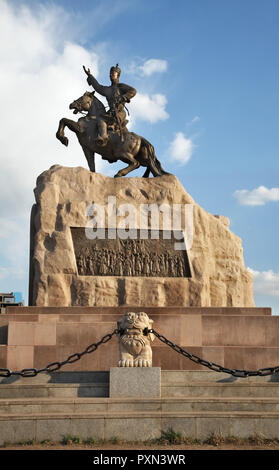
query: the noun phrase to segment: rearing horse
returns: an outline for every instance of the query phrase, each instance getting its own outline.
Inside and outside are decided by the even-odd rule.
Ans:
[[[95,152],[101,155],[102,159],[106,160],[110,163],[120,160],[128,164],[128,166],[118,171],[115,177],[120,177],[125,175],[141,166],[147,167],[143,177],[148,177],[151,171],[154,177],[169,174],[163,170],[155,154],[154,147],[144,138],[126,130],[121,135],[108,127],[109,140],[105,146],[99,145],[96,141],[98,134],[98,119],[106,114],[105,108],[101,101],[93,94],[96,92],[86,92],[81,97],[71,103],[69,107],[74,110],[74,114],[81,112],[87,112],[86,116],[79,118],[77,122],[63,117],[60,121],[56,136],[64,145],[68,146],[68,139],[64,134],[65,126],[75,133],[86,157],[90,171],[95,172],[95,160],[94,156]]]

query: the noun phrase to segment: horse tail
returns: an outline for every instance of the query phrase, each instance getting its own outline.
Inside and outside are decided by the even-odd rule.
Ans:
[[[160,162],[159,161],[156,156],[154,147],[153,146],[148,140],[142,137],[141,138],[141,147],[145,148],[147,150],[148,158],[148,163],[147,167],[149,167],[154,177],[159,176],[166,175],[170,174],[163,169]]]

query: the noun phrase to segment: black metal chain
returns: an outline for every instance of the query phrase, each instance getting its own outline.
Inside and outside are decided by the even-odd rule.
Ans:
[[[33,377],[37,375],[42,372],[46,372],[50,373],[59,370],[63,366],[67,364],[71,364],[79,360],[86,354],[90,354],[96,351],[99,346],[106,343],[111,340],[114,335],[119,333],[119,329],[115,329],[112,333],[107,334],[100,340],[96,343],[90,344],[83,352],[79,353],[75,353],[69,356],[66,360],[59,362],[60,361],[50,363],[45,367],[41,369],[31,368],[27,369],[27,368],[20,371],[13,371],[4,368],[0,368],[0,377],[9,377],[13,375],[17,376],[28,377]]]
[[[210,362],[198,356],[187,351],[178,345],[169,340],[164,336],[160,334],[154,329],[149,330],[145,329],[144,334],[152,333],[162,342],[172,348],[172,349],[195,363],[200,364],[216,372],[223,372],[236,377],[245,378],[251,376],[265,376],[279,373],[279,366],[264,368],[256,370],[229,369],[213,362]],[[45,367],[41,369],[31,368],[22,369],[21,371],[11,371],[10,369],[0,368],[0,377],[9,377],[13,375],[25,377],[33,377],[42,372],[46,372],[50,373],[58,370],[63,366],[67,364],[71,364],[81,359],[86,354],[90,354],[96,351],[99,346],[110,341],[115,334],[123,334],[122,330],[116,329],[111,333],[107,334],[100,340],[96,343],[90,344],[83,352],[70,355],[66,360],[59,362],[59,361],[50,363]]]
[[[219,372],[223,372],[231,375],[237,377],[245,378],[251,376],[265,376],[274,374],[279,373],[279,366],[273,367],[264,368],[255,370],[229,369],[213,362],[208,361],[199,357],[199,356],[190,353],[181,347],[169,340],[164,336],[160,334],[153,329],[148,332],[153,333],[159,340],[167,345],[177,352],[181,354],[185,357],[196,363],[200,364],[214,371]]]

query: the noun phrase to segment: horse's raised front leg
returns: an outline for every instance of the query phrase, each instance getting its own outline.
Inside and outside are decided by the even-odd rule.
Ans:
[[[80,132],[80,127],[78,123],[72,120],[66,118],[62,118],[59,123],[59,126],[57,131],[56,134],[57,139],[60,140],[66,147],[68,144],[68,138],[64,135],[64,131],[65,127],[67,127],[72,131],[76,133]]]

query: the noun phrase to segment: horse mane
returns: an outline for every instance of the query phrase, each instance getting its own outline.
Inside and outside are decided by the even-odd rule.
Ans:
[[[93,98],[94,105],[95,105],[97,109],[102,111],[105,112],[105,107],[103,103],[95,96],[95,91],[91,92],[88,92],[88,94],[90,94]]]

